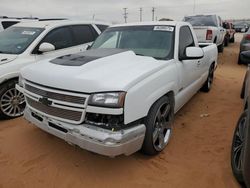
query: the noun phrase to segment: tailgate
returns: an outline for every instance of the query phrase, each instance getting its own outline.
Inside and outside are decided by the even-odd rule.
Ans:
[[[205,27],[193,27],[197,37],[199,43],[200,42],[205,42],[206,41],[207,29],[209,28]]]

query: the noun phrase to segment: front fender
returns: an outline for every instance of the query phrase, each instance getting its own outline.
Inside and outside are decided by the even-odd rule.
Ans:
[[[175,67],[174,63],[173,66],[167,67],[164,71],[164,69],[148,77],[137,84],[128,90],[127,93],[125,101],[124,110],[124,118],[125,124],[127,124],[133,122],[137,120],[146,117],[152,105],[160,98],[170,92],[173,92],[175,95],[178,91],[178,84],[177,86],[178,80],[178,75],[175,68]]]
[[[11,72],[13,73],[4,74],[6,75],[1,75],[0,80],[0,84],[4,83],[6,81],[14,78],[18,78],[19,76],[19,72]]]

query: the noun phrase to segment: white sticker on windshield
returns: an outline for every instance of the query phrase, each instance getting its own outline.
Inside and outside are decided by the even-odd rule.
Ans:
[[[154,29],[154,31],[166,31],[173,32],[174,31],[174,27],[168,26],[155,26]]]
[[[23,31],[22,34],[25,35],[33,35],[37,32],[33,31]]]

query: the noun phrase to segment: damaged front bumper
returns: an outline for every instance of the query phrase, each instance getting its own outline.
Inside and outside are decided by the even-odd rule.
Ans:
[[[24,114],[25,119],[32,123],[43,130],[62,139],[71,144],[77,145],[82,148],[105,156],[114,157],[120,155],[130,155],[135,152],[141,149],[144,139],[146,128],[144,124],[140,124],[131,128],[123,130],[112,132],[114,131],[107,130],[86,124],[76,125],[59,121],[54,120],[48,117],[42,115],[37,112],[33,111],[27,107],[26,108]]]

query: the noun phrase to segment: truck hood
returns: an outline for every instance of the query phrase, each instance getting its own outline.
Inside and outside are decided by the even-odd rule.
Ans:
[[[158,71],[168,64],[166,61],[159,61],[151,57],[139,56],[133,52],[116,49],[96,49],[76,54],[64,56],[51,60],[42,61],[28,66],[21,70],[23,78],[42,85],[60,89],[88,93],[108,91],[126,91],[146,77]]]
[[[1,54],[0,52],[0,65],[3,64],[8,63],[16,59],[18,55],[8,54]]]

